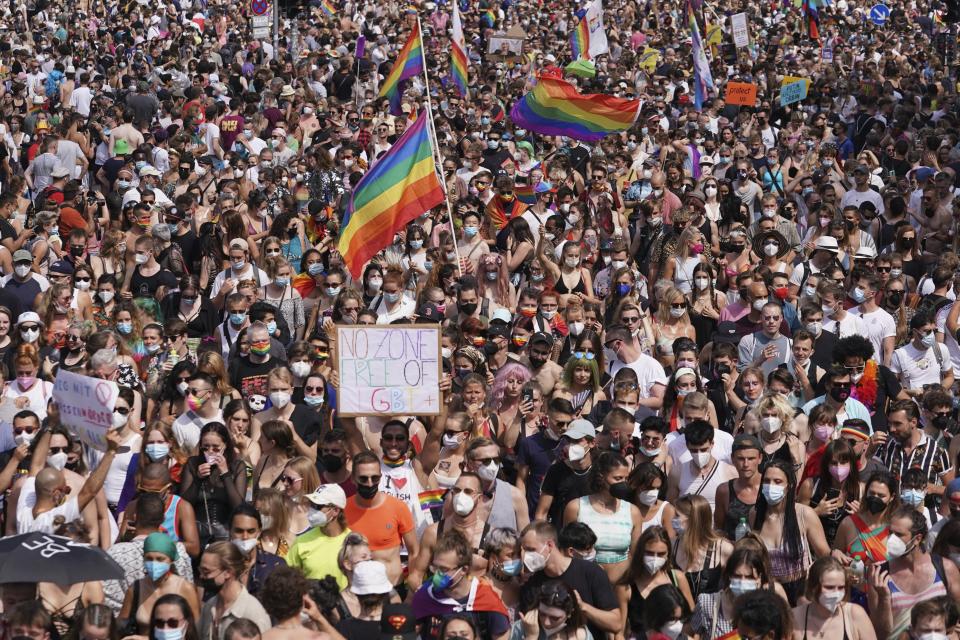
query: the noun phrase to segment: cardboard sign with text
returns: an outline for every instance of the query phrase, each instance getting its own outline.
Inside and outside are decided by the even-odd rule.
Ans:
[[[725,99],[728,104],[753,107],[756,103],[758,86],[752,83],[730,82],[726,86],[726,92]]]
[[[117,383],[110,381],[77,374],[60,369],[54,382],[53,399],[58,403],[61,423],[78,436],[83,443],[99,451],[106,451],[106,434],[112,427],[112,420],[115,404],[119,391]]]

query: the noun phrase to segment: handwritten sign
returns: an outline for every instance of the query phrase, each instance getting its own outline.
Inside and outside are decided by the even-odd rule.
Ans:
[[[745,13],[738,13],[731,16],[731,24],[734,43],[737,49],[748,46],[750,42],[748,26],[747,25],[747,18]]]
[[[781,87],[780,96],[780,105],[784,106],[798,102],[804,99],[807,94],[807,84],[803,80],[794,82]]]
[[[62,424],[76,434],[83,443],[100,451],[106,451],[106,434],[112,427],[112,417],[119,390],[117,383],[68,372],[60,369],[54,382],[53,398],[58,404]]]
[[[376,326],[347,325],[337,327],[337,364],[340,382],[338,393],[338,413],[343,416],[438,415],[442,401],[439,386],[441,371],[440,328],[436,325]]]
[[[641,54],[638,59],[637,64],[640,68],[649,74],[652,74],[655,70],[659,60],[660,54],[658,50],[647,47]]]
[[[808,93],[812,82],[810,79],[796,76],[784,76],[781,82],[781,90],[786,86],[793,83],[799,82],[803,82],[806,86],[806,90]]]
[[[752,83],[732,82],[727,83],[725,100],[728,104],[754,107],[756,102],[758,86]]]

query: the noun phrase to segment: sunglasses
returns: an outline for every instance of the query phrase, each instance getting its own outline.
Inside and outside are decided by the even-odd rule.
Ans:
[[[575,357],[581,359],[594,360],[596,356],[594,353],[586,351],[579,351],[574,353]]]
[[[279,478],[279,481],[286,485],[291,485],[301,481],[303,478],[292,478],[288,476],[284,475]]]
[[[153,626],[157,629],[161,629],[165,628],[174,629],[178,628],[183,623],[183,619],[167,618],[169,619],[153,619]]]

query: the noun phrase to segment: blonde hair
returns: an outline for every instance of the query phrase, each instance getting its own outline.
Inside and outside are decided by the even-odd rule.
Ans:
[[[671,285],[664,289],[660,301],[656,314],[656,319],[659,325],[667,325],[669,321],[673,319],[670,314],[670,306],[675,299],[679,298],[681,302],[687,303],[687,299],[678,289]],[[677,319],[677,323],[681,325],[690,325],[689,312]]]
[[[255,503],[262,516],[269,516],[272,518],[271,527],[264,527],[264,529],[274,535],[280,536],[289,530],[289,514],[283,494],[276,488],[270,487],[259,489],[255,501]]]
[[[230,397],[235,389],[229,385],[227,376],[225,363],[219,352],[210,350],[199,353],[197,359],[197,371],[205,373],[216,379],[218,391],[223,397]]]
[[[687,524],[681,536],[680,545],[688,562],[694,562],[699,552],[720,539],[713,527],[713,515],[709,503],[704,497],[697,495],[687,495],[678,499],[675,503],[676,510],[688,518]]]
[[[288,461],[284,469],[291,469],[301,476],[302,480],[301,485],[301,490],[304,495],[312,493],[320,486],[320,479],[314,462],[303,456],[298,456]]]
[[[763,418],[763,411],[775,410],[778,414],[785,429],[793,419],[794,413],[792,406],[787,401],[787,400],[778,394],[769,394],[762,397],[758,403],[754,411],[757,415],[758,419]]]

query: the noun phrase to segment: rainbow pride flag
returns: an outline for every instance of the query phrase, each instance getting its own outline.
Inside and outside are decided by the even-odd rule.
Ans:
[[[481,15],[481,21],[482,25],[488,28],[495,28],[497,20],[497,15],[492,9],[486,9]]]
[[[395,64],[380,89],[379,97],[389,97],[391,115],[397,116],[402,115],[401,105],[402,91],[401,84],[406,80],[417,76],[423,73],[424,67],[423,51],[419,28],[419,23],[415,23],[407,42],[398,55]]]
[[[452,10],[451,62],[451,73],[452,79],[461,97],[468,97],[468,71],[466,51],[466,45],[459,10],[456,3],[453,3]]]
[[[641,100],[627,100],[603,94],[581,94],[565,80],[540,75],[534,89],[514,104],[510,116],[515,125],[543,135],[565,136],[588,142],[598,141],[610,134],[629,129],[637,118],[641,105]]]
[[[576,27],[570,35],[570,41],[573,60],[582,59],[589,59],[589,26],[586,17],[580,19]]]
[[[320,7],[325,16],[329,17],[333,17],[337,10],[336,8],[330,0],[322,0]]]
[[[518,200],[529,206],[535,205],[537,201],[535,190],[535,185],[531,184],[514,184],[514,193]]]
[[[445,493],[446,493],[446,489],[435,489],[418,493],[418,498],[422,511],[428,511],[434,508],[442,507]]]
[[[407,129],[394,146],[378,160],[356,185],[347,208],[338,245],[338,249],[353,277],[359,278],[365,265],[374,255],[392,242],[396,233],[411,221],[444,201],[444,191],[437,175],[425,111],[414,124]]]

